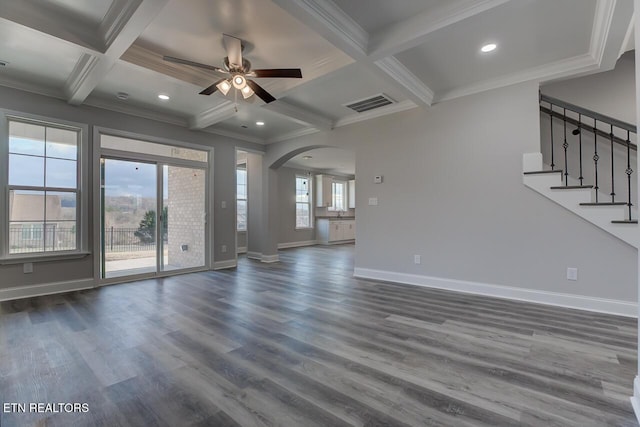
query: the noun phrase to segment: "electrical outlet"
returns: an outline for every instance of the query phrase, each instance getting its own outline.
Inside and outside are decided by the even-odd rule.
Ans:
[[[226,245],[222,245],[221,247],[221,251],[222,253],[226,253],[227,251],[227,247]]]
[[[33,263],[29,262],[23,264],[23,273],[25,274],[29,274],[33,273]]]
[[[414,264],[421,264],[421,255],[416,255],[418,254],[414,255]]]
[[[222,201],[221,203],[221,207],[222,209],[226,209],[227,205],[226,201]]]
[[[573,281],[577,281],[578,279],[578,269],[576,268],[567,268],[567,280]]]
[[[377,206],[378,204],[378,199],[377,197],[373,197],[368,199],[368,205],[371,206]]]

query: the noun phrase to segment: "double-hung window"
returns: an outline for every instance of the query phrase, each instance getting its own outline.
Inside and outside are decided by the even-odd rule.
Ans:
[[[296,218],[296,229],[311,228],[311,188],[309,176],[303,176],[297,175],[295,181]]]
[[[332,204],[329,210],[334,211],[346,211],[346,186],[345,182],[339,181],[333,181],[332,184]]]
[[[236,169],[237,189],[237,231],[247,231],[247,171],[246,164],[239,164]]]
[[[80,237],[81,231],[80,223],[81,211],[80,189],[81,185],[80,172],[80,152],[82,132],[80,128],[11,117],[7,117],[8,143],[0,152],[6,153],[7,173],[0,182],[6,179],[8,200],[3,201],[7,207],[5,224],[1,225],[9,232],[2,244],[4,256],[13,256],[17,254],[42,255],[80,251],[82,244]]]

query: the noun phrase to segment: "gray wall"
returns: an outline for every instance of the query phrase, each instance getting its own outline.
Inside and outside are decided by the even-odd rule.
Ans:
[[[215,246],[214,256],[215,262],[235,259],[235,209],[229,208],[235,201],[235,147],[243,147],[255,150],[263,150],[262,146],[204,132],[191,131],[183,127],[88,106],[72,106],[61,100],[0,86],[0,108],[71,121],[158,137],[215,147],[214,158],[214,186],[213,191],[215,206],[213,214]],[[0,288],[36,284],[88,279],[93,278],[93,254],[80,260],[75,260],[38,263],[34,265],[34,273],[26,275],[22,273],[22,264],[14,265],[0,265]],[[93,224],[91,219],[89,225],[90,248],[92,248],[91,235]],[[220,248],[225,243],[228,248],[227,253],[221,253]],[[228,209],[221,209],[221,201],[226,201]],[[90,146],[92,141],[90,128]]]
[[[278,193],[280,210],[279,211],[279,220],[278,243],[290,243],[310,241],[315,240],[315,221],[312,217],[313,229],[299,230],[295,230],[296,220],[295,181],[296,174],[306,175],[309,171],[284,167],[277,169],[278,179]],[[312,194],[315,195],[315,181],[312,174],[309,178],[312,185]]]
[[[427,110],[415,109],[367,122],[339,128],[329,133],[316,134],[268,148],[267,157],[276,158],[297,147],[324,145],[356,147],[356,186],[357,226],[356,267],[404,273],[635,302],[637,282],[637,250],[585,221],[522,185],[522,153],[539,151],[540,142],[537,83],[525,83],[462,98],[435,105]],[[566,281],[566,267],[578,267],[579,282]],[[384,175],[384,184],[372,184],[374,175]],[[367,206],[370,197],[378,197],[379,206]],[[414,253],[423,256],[420,266],[413,263]]]

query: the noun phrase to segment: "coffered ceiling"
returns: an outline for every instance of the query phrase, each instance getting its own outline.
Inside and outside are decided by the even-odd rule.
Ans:
[[[0,67],[0,84],[64,99],[73,105],[88,104],[255,142],[267,144],[416,107],[427,108],[434,103],[526,80],[548,81],[612,68],[629,39],[633,2],[629,0],[319,0],[1,0],[0,5],[0,60],[8,64]],[[303,79],[259,79],[259,83],[278,99],[268,105],[256,97],[235,101],[232,90],[226,97],[218,92],[206,97],[197,93],[220,78],[214,72],[164,61],[163,54],[221,67],[226,54],[222,41],[223,33],[243,39],[245,57],[251,61],[253,68],[302,68]],[[345,105],[381,94],[393,100],[390,105],[358,114]],[[492,53],[480,54],[480,48],[490,41],[498,46]],[[127,100],[116,98],[119,91],[128,94]],[[170,100],[158,100],[158,94],[168,94]]]

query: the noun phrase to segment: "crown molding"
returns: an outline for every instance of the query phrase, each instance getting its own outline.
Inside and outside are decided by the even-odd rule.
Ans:
[[[321,115],[309,111],[302,107],[291,104],[281,99],[268,104],[266,104],[262,107],[268,110],[282,115],[301,125],[312,126],[321,130],[331,130],[333,127],[333,121]]]
[[[184,127],[188,127],[188,120],[172,115],[158,112],[136,106],[129,105],[118,101],[112,101],[92,96],[85,100],[84,105],[95,107],[134,116]]]
[[[417,104],[410,100],[406,100],[402,102],[379,108],[362,113],[357,113],[338,120],[335,125],[336,128],[359,122],[368,120],[404,111],[418,107]]]
[[[4,86],[9,88],[14,89],[46,96],[59,99],[66,100],[66,98],[63,91],[57,88],[49,88],[38,85],[31,83],[24,82],[8,76],[4,76],[0,75],[0,86]]]
[[[345,53],[353,58],[362,58],[366,57],[369,35],[362,27],[332,1],[328,0],[272,0],[277,4],[304,23],[317,31],[326,39],[330,41],[337,47]]]
[[[544,82],[569,76],[575,76],[581,73],[587,73],[599,69],[599,64],[591,55],[587,53],[555,62],[497,78],[484,81],[448,91],[436,95],[433,103],[441,102],[477,93],[524,82],[538,80],[536,81]]]
[[[79,58],[72,72],[68,77],[64,87],[64,92],[69,103],[77,105],[84,101],[79,96],[82,87],[85,83],[92,75],[101,58],[92,54],[84,53]]]
[[[227,100],[194,116],[189,121],[189,129],[203,129],[219,122],[223,121],[232,116],[237,112],[236,103]]]
[[[422,44],[428,35],[438,30],[506,3],[511,0],[459,0],[447,2],[445,6],[439,10],[424,12],[414,16],[371,35],[369,45],[369,57],[375,61],[409,49]]]
[[[434,96],[434,92],[409,70],[398,60],[394,57],[391,56],[375,61],[375,65],[391,77],[406,89],[424,105],[429,106],[432,104]]]
[[[616,0],[597,0],[596,7],[589,52],[597,62],[599,66],[602,62],[607,42],[607,39],[611,29],[611,25],[613,21],[616,3]]]
[[[222,136],[228,137],[243,141],[248,142],[264,145],[266,140],[260,138],[254,137],[231,131],[223,129],[211,128],[213,129],[201,129],[201,131]],[[243,151],[252,151],[245,148],[242,148]]]
[[[142,2],[144,0],[113,0],[98,29],[98,31],[104,44],[104,51],[106,51],[112,44],[129,21]]]
[[[316,133],[321,131],[315,128],[305,128],[303,129],[295,130],[266,140],[267,144],[279,142],[297,138]]]

